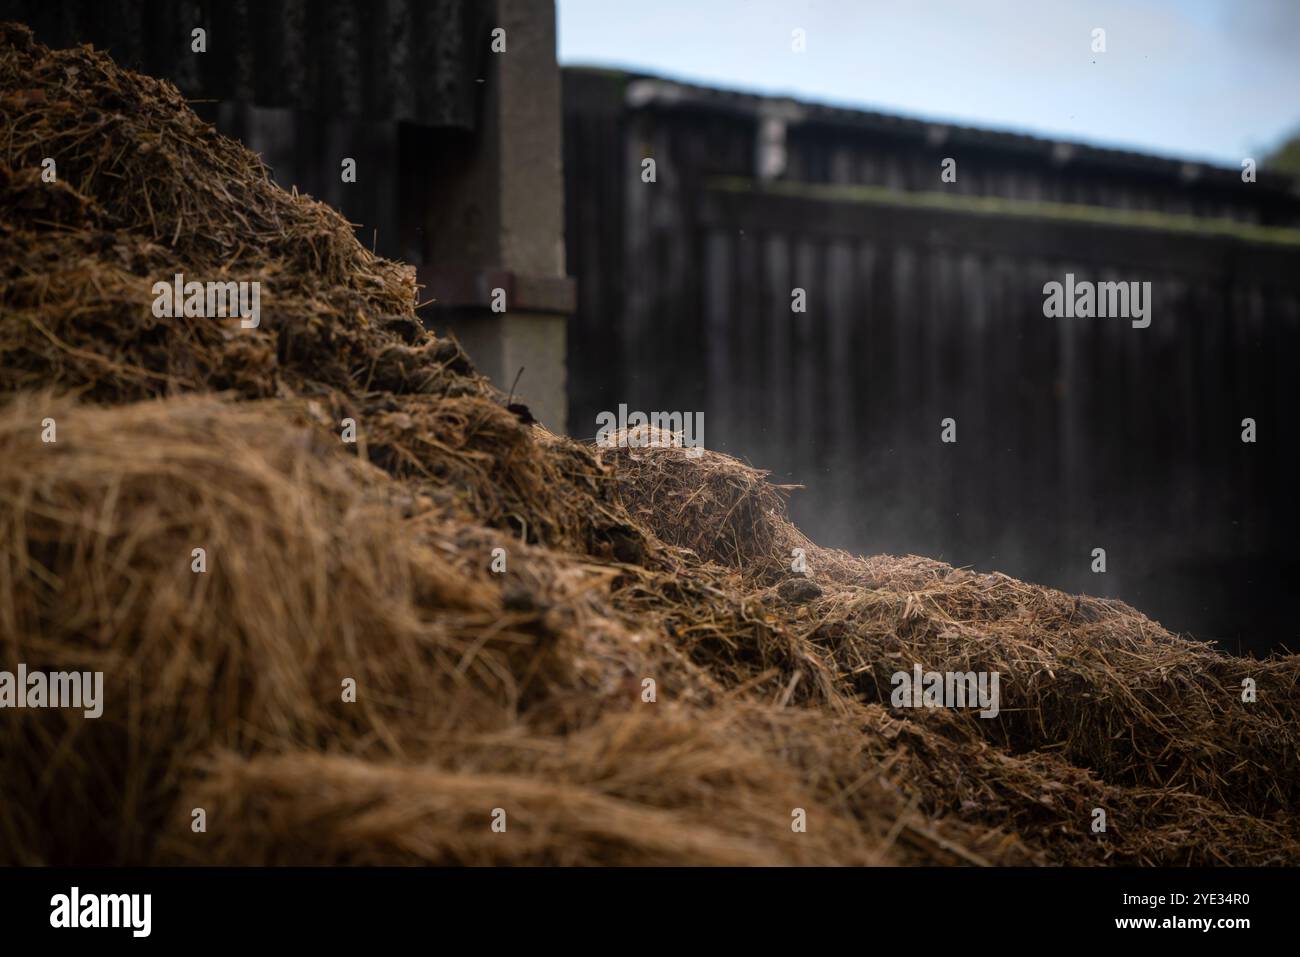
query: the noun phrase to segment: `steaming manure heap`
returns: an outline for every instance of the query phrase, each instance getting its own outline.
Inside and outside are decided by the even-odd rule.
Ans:
[[[1170,633],[1132,608],[914,557],[857,557],[817,547],[786,520],[785,494],[759,471],[726,456],[668,447],[597,449],[522,422],[453,341],[427,333],[415,314],[414,271],[370,254],[336,211],[274,185],[257,156],[203,124],[172,86],[125,70],[91,48],[48,51],[22,26],[0,25],[0,670],[103,672],[103,715],[58,708],[0,710],[0,863],[471,864],[1300,864],[1300,658],[1240,659]],[[153,316],[151,286],[178,273],[208,281],[261,282],[261,320]],[[1001,710],[895,707],[891,675],[923,670],[999,673]],[[342,419],[356,421],[357,443],[340,441]],[[803,549],[807,574],[790,571],[792,550]],[[41,179],[44,158],[57,161],[57,181]],[[191,828],[193,808],[205,810],[206,831]],[[506,833],[493,832],[494,808],[505,811]],[[191,571],[200,546],[207,571]]]

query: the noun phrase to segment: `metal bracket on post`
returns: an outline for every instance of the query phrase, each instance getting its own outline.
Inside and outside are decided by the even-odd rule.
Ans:
[[[576,285],[573,278],[522,275],[510,270],[452,270],[427,267],[417,267],[417,281],[425,290],[422,298],[427,302],[430,298],[434,307],[456,308],[491,307],[497,289],[503,289],[508,311],[516,312],[556,314],[568,317],[576,311]]]
[[[524,370],[517,394],[541,423],[556,433],[563,433],[567,425],[566,362],[567,321],[576,309],[576,287],[573,278],[525,275],[502,269],[477,271],[418,267],[417,280],[424,289],[421,296],[428,304],[422,311],[428,324],[441,333],[454,333],[479,370],[504,390],[510,387],[520,370]]]

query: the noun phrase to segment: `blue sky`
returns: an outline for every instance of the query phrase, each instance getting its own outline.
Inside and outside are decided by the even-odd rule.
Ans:
[[[558,0],[560,62],[637,69],[696,82],[1079,141],[1238,166],[1242,156],[1258,157],[1300,126],[1300,0]],[[1106,30],[1106,53],[1093,54],[1090,37],[1095,26]],[[806,31],[807,52],[791,53],[791,32],[797,27]]]

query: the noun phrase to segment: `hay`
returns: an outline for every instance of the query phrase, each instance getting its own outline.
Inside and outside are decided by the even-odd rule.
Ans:
[[[115,403],[201,391],[226,391],[249,398],[310,398],[317,422],[337,433],[345,416],[359,422],[359,443],[388,470],[473,492],[471,507],[494,523],[509,522],[532,541],[598,550],[619,535],[600,472],[589,455],[541,455],[491,384],[476,374],[457,343],[429,335],[415,315],[414,269],[378,258],[355,241],[349,223],[329,206],[279,190],[256,155],[202,123],[171,85],[118,68],[108,57],[85,48],[53,53],[34,41],[26,28],[10,24],[0,35],[0,199],[6,214],[0,225],[0,260],[7,265],[0,297],[0,392],[31,390],[54,385],[94,402]],[[152,284],[178,274],[204,281],[260,281],[263,288],[260,326],[240,329],[239,319],[154,318]],[[57,160],[58,183],[40,182],[41,161],[48,156]],[[564,494],[570,480],[582,486],[582,496]]]
[[[9,395],[0,415],[0,668],[103,670],[107,702],[99,720],[60,710],[12,711],[0,725],[0,863],[467,864],[1295,864],[1300,858],[1297,794],[1297,659],[1241,660],[1172,635],[1130,608],[916,558],[856,558],[811,544],[785,518],[785,489],[735,459],[674,448],[592,449],[522,422],[453,342],[427,333],[416,317],[412,271],[368,254],[332,209],[276,188],[255,156],[201,124],[171,86],[130,73],[91,49],[50,52],[14,25],[0,27],[0,390]],[[917,662],[936,670],[997,670],[1003,675],[1001,717],[889,707],[890,675]],[[149,286],[174,274],[263,281],[262,323],[151,316]],[[57,158],[59,182],[39,180],[41,157]],[[356,419],[360,441],[342,443],[339,422]],[[1108,832],[1091,833],[1093,809],[1108,811]],[[1256,681],[1259,701],[1240,702],[1242,679]],[[807,554],[808,574],[789,571],[795,548]],[[206,548],[207,572],[191,571],[193,548]],[[190,829],[192,809],[206,810],[207,832]],[[41,442],[43,420],[57,422],[58,442]],[[507,811],[507,832],[491,830],[493,808]],[[504,575],[489,567],[496,548],[509,556]],[[343,701],[343,680],[356,680],[356,702]]]
[[[1261,661],[1226,656],[1205,643],[1175,636],[1122,602],[1077,597],[996,574],[975,574],[918,556],[859,558],[813,545],[786,520],[783,502],[764,484],[762,473],[713,452],[694,458],[677,448],[617,449],[614,455],[628,508],[658,536],[732,567],[761,599],[764,615],[784,618],[831,661],[840,678],[865,700],[889,703],[892,675],[920,663],[926,671],[998,672],[1004,681],[1000,720],[983,720],[972,711],[961,712],[971,727],[1012,752],[1049,748],[1115,782],[1191,791],[1264,815],[1288,810],[1300,801],[1300,724],[1300,657],[1288,656]],[[793,549],[803,549],[809,571],[807,581],[789,570]],[[747,538],[733,516],[743,511],[757,527]],[[1242,702],[1245,680],[1254,681],[1258,701]]]

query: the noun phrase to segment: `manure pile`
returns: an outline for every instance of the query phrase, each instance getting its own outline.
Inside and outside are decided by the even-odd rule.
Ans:
[[[368,253],[336,211],[276,187],[255,155],[201,123],[172,86],[122,69],[92,49],[48,51],[22,26],[1,25],[0,39],[0,672],[103,672],[102,716],[66,708],[0,709],[0,864],[1300,864],[1299,658],[1237,659],[1173,635],[1131,608],[913,557],[857,557],[816,547],[785,519],[784,491],[730,457],[669,447],[597,449],[520,421],[454,342],[426,332],[416,316],[413,271]],[[261,320],[153,317],[151,287],[173,277],[261,282]],[[924,670],[998,673],[1000,713],[892,706],[892,674]],[[57,182],[41,179],[43,158],[57,161]],[[345,417],[356,422],[354,445],[339,437]],[[799,548],[808,571],[790,571]]]

